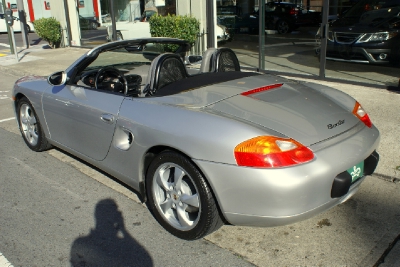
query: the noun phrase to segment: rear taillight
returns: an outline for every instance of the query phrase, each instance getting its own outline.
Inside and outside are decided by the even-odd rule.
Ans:
[[[243,142],[236,146],[234,150],[234,154],[236,161],[239,166],[254,167],[274,168],[291,166],[308,162],[314,158],[314,154],[311,150],[295,140],[287,138],[280,138],[272,136],[259,136]]]
[[[353,114],[361,120],[364,124],[370,128],[372,127],[372,123],[367,113],[360,104],[361,103],[356,102],[356,103],[353,110]]]
[[[258,93],[269,90],[281,87],[283,84],[284,83],[280,83],[278,84],[274,84],[261,87],[257,88],[241,93],[241,95],[246,96],[250,96],[250,95]]]
[[[298,13],[298,9],[296,8],[291,8],[289,12],[291,16],[292,15],[297,15]]]

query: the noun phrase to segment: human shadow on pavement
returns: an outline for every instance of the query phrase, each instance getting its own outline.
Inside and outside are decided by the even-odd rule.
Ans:
[[[124,221],[121,213],[118,209],[118,207],[114,200],[110,199],[103,199],[97,203],[95,210],[95,218],[96,222],[95,229],[91,229],[87,236],[80,237],[75,240],[72,245],[70,255],[70,260],[71,266],[78,267],[84,267],[94,266],[98,267],[105,266],[153,266],[153,260],[147,251],[129,234],[125,228]]]

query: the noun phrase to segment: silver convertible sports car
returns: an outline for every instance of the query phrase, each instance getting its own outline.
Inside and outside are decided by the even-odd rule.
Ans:
[[[168,231],[179,238],[191,240],[200,238],[214,231],[224,224],[268,227],[288,224],[309,218],[345,201],[355,193],[366,176],[373,173],[379,161],[378,148],[380,134],[361,105],[345,93],[313,83],[302,83],[263,73],[242,71],[235,53],[228,48],[210,49],[205,52],[199,64],[191,64],[193,57],[186,56],[191,46],[185,41],[166,38],[149,38],[114,42],[102,45],[90,50],[64,71],[56,72],[48,77],[23,77],[14,84],[13,97],[18,124],[24,140],[29,148],[35,151],[42,151],[55,146],[80,158],[112,175],[136,191],[160,224]]]

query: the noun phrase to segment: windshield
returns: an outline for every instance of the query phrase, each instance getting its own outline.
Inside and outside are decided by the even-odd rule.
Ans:
[[[400,0],[359,0],[356,4],[347,11],[343,16],[345,18],[359,18],[365,13],[370,11],[381,10],[383,9],[387,11],[391,8],[396,7],[400,8]]]
[[[186,56],[184,52],[179,52],[182,48],[178,44],[166,43],[147,43],[145,44],[128,45],[121,47],[119,47],[105,51],[99,54],[97,58],[90,64],[86,67],[84,71],[102,68],[107,66],[109,67],[122,68],[130,70],[134,68],[138,65],[150,65],[154,58],[163,53],[167,52],[178,53],[182,56]]]

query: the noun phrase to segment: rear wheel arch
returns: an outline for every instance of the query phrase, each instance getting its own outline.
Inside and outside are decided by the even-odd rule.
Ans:
[[[210,184],[209,178],[205,174],[191,159],[191,157],[181,151],[171,147],[167,146],[154,146],[145,153],[143,157],[143,172],[141,176],[141,180],[140,183],[144,184],[141,188],[140,192],[145,199],[145,203],[147,200],[146,185],[145,181],[151,162],[155,159],[157,155],[161,154],[163,152],[169,151],[177,153],[185,157],[195,166],[198,171],[202,174],[211,190],[213,196],[217,205],[220,217],[221,217],[225,224],[230,224],[223,215],[222,210],[221,212],[220,205],[218,199],[215,194],[215,190],[211,183]]]
[[[222,226],[225,221],[221,215],[221,211],[212,188],[207,179],[195,163],[186,155],[176,150],[166,149],[155,155],[149,166],[146,170],[146,175],[145,180],[147,184],[145,188],[148,200],[146,204],[153,215],[160,224],[162,226],[173,235],[186,240],[195,240],[213,232]]]

